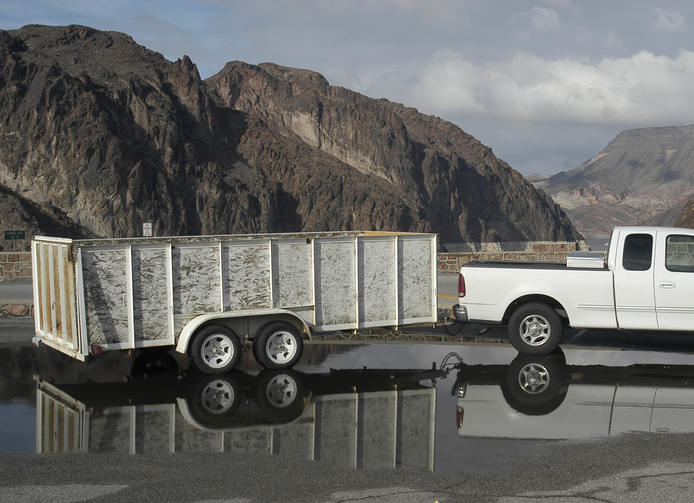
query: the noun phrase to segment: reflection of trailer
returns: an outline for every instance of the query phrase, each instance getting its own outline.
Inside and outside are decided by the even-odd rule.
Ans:
[[[458,432],[462,437],[491,437],[553,439],[573,439],[606,436],[627,432],[694,432],[694,366],[635,365],[626,367],[584,366],[566,366],[562,353],[544,356],[520,355],[509,365],[465,366],[460,367],[456,388],[458,396]]]
[[[437,321],[436,288],[436,236],[432,234],[362,232],[91,240],[74,240],[38,237],[32,243],[36,340],[81,360],[105,350],[174,346],[179,353],[188,353],[194,365],[205,374],[226,373],[238,364],[242,343],[252,341],[255,358],[266,368],[290,368],[302,356],[303,338],[310,338],[313,331],[355,330],[373,327],[392,327]]]
[[[65,452],[108,452],[138,454],[177,452],[211,452],[269,454],[292,458],[315,460],[348,468],[402,468],[433,471],[436,389],[420,384],[419,380],[439,378],[443,373],[436,371],[381,371],[377,370],[333,371],[329,374],[304,374],[289,370],[265,370],[257,376],[236,372],[215,376],[188,373],[181,377],[175,372],[115,383],[51,384],[37,377],[37,452],[42,453]]]

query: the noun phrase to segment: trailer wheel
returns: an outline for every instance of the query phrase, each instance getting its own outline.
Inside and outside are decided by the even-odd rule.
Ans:
[[[242,399],[241,387],[235,374],[221,376],[199,376],[200,380],[196,383],[189,398],[190,411],[195,420],[203,426],[210,428],[221,428],[233,424],[235,414],[239,409]]]
[[[508,335],[511,343],[519,353],[539,355],[549,354],[559,345],[562,335],[562,324],[558,314],[550,306],[540,303],[529,303],[518,308],[510,318],[508,326]]]
[[[299,332],[294,326],[284,322],[274,322],[267,325],[260,330],[254,339],[253,348],[254,355],[257,361],[264,367],[270,369],[284,369],[293,367],[301,357],[303,349],[303,341]]]
[[[229,328],[219,325],[209,325],[199,330],[194,337],[189,350],[190,357],[193,364],[200,372],[207,374],[220,374],[229,372],[236,367],[241,357],[241,344],[236,334]]]
[[[290,421],[297,418],[304,412],[304,396],[303,385],[300,374],[292,370],[273,370],[265,369],[258,375],[255,399],[260,409],[264,411],[271,422],[280,423]]]

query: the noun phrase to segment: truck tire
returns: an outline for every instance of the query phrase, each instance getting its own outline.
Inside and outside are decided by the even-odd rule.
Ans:
[[[253,350],[256,360],[264,367],[268,369],[285,369],[293,367],[298,361],[302,355],[303,349],[303,341],[299,332],[293,325],[283,322],[272,322],[261,329],[256,336],[253,343]]]
[[[564,401],[567,391],[563,378],[565,363],[564,353],[559,350],[551,355],[531,355],[519,354],[510,365],[507,372],[506,380],[502,385],[502,392],[509,406],[518,412],[530,416],[537,416],[546,415],[557,409]]]
[[[236,334],[229,328],[219,325],[209,325],[200,329],[195,335],[190,346],[189,354],[192,364],[201,372],[207,374],[221,374],[229,372],[236,367],[241,357],[241,343]]]
[[[555,350],[561,341],[562,333],[562,324],[559,315],[548,305],[541,303],[530,303],[521,306],[511,315],[508,326],[508,334],[510,342],[519,353],[526,354],[541,355],[548,354]]]

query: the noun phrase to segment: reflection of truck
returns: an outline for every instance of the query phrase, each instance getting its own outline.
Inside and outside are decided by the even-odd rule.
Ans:
[[[508,325],[509,340],[520,353],[547,354],[556,348],[561,339],[563,327],[606,329],[694,331],[694,230],[679,228],[635,227],[616,227],[612,233],[605,263],[602,253],[577,252],[568,256],[567,264],[546,262],[530,263],[490,261],[472,262],[461,267],[459,286],[459,304],[455,310],[457,320],[467,322]]]
[[[434,370],[332,370],[328,373],[306,374],[290,370],[265,370],[256,376],[238,371],[220,375],[170,372],[118,382],[56,383],[37,377],[37,449],[39,453],[78,452],[126,453],[151,455],[178,452],[221,452],[233,454],[270,454],[291,459],[319,460],[323,463],[342,467],[371,469],[398,468],[433,471],[436,396],[435,379],[445,374]],[[431,386],[419,382],[431,380]]]
[[[560,352],[552,355],[520,355],[509,365],[488,365],[460,366],[456,388],[458,395],[457,410],[459,435],[463,437],[489,437],[555,439],[575,439],[609,436],[627,432],[678,433],[694,433],[694,367],[686,365],[633,365],[625,367],[609,367],[600,365],[568,366]]]
[[[391,327],[437,321],[436,236],[431,234],[374,232],[325,233],[90,240],[78,240],[38,237],[32,242],[36,340],[78,359],[107,350],[176,346],[177,352],[188,353],[193,364],[204,373],[215,374],[231,371],[239,361],[243,343],[252,343],[255,357],[266,368],[287,368],[294,365],[302,355],[303,338],[310,338],[313,331],[355,330],[376,327]]]

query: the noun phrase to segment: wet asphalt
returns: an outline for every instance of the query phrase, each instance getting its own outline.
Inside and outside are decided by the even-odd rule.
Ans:
[[[543,445],[542,456],[537,456],[537,443],[513,441],[515,463],[481,464],[475,471],[444,474],[385,469],[375,471],[338,468],[315,461],[296,460],[290,463],[276,456],[252,454],[241,456],[218,453],[190,453],[130,455],[106,454],[0,455],[0,501],[24,502],[131,501],[175,501],[249,503],[274,501],[281,502],[524,502],[537,500],[578,503],[600,501],[615,502],[690,501],[694,486],[694,434],[625,434],[595,441],[558,441]],[[0,345],[29,345],[33,334],[33,318],[0,319]],[[30,284],[0,284],[0,302],[32,299]],[[458,275],[444,275],[439,280],[439,302],[454,303]],[[490,444],[481,439],[479,449],[488,449],[492,444],[502,458],[512,444],[503,441]],[[468,459],[476,453],[455,451],[452,456]],[[523,448],[528,450],[527,461],[522,456]]]

